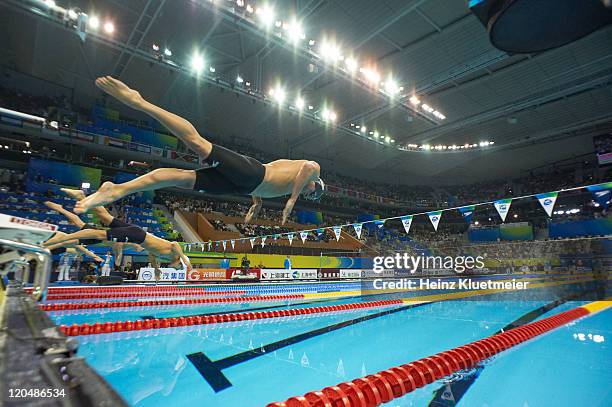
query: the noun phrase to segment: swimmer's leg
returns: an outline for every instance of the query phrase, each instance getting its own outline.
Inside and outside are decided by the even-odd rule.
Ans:
[[[69,222],[81,229],[85,224],[80,218],[79,216],[67,210],[61,205],[50,201],[47,201],[43,203],[49,208],[61,214],[68,219]]]
[[[203,160],[209,156],[212,149],[212,143],[200,136],[198,132],[190,122],[179,116],[165,110],[147,101],[135,90],[131,89],[122,82],[109,76],[105,76],[96,79],[96,85],[105,92],[114,97],[118,100],[135,109],[142,111],[160,122],[172,133],[179,138],[191,149],[199,155]]]
[[[103,207],[97,207],[92,209],[93,214],[96,216],[102,225],[107,226],[111,223],[114,217]],[[86,198],[85,193],[81,190],[65,188],[61,188],[61,191],[77,201],[78,202]],[[76,225],[82,228],[83,226]]]
[[[97,192],[78,202],[75,207],[75,213],[83,213],[93,208],[105,205],[115,201],[133,193],[154,190],[169,187],[177,187],[193,189],[196,178],[196,171],[171,168],[161,168],[150,172],[133,180],[120,184],[115,184],[111,182],[104,182]]]
[[[59,234],[44,242],[44,246],[47,247],[54,245],[54,244],[63,243],[67,241],[76,240],[93,239],[97,240],[106,241],[107,239],[107,235],[105,230],[89,229],[85,229],[69,234]]]

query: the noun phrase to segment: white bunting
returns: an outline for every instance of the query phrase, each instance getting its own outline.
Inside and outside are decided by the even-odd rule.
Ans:
[[[511,204],[512,199],[503,199],[494,202],[494,207],[495,207],[503,222],[505,222],[505,220],[509,211]]]
[[[334,226],[333,229],[333,231],[337,241],[339,241],[339,240],[341,233],[341,226]]]
[[[361,234],[363,225],[362,223],[357,223],[353,224],[353,226],[354,229],[358,239],[362,238],[361,237]]]
[[[287,236],[290,246],[292,245],[292,242],[294,238],[294,234],[293,233],[289,233]]]
[[[557,192],[553,192],[551,193],[540,194],[536,195],[536,196],[541,205],[546,212],[549,217],[551,217],[553,212],[554,206],[556,202],[558,194]]]
[[[434,212],[429,212],[427,213],[430,220],[433,226],[435,231],[437,231],[438,226],[441,216],[442,212],[440,211],[432,211]]]
[[[265,245],[265,241],[267,237],[268,236],[265,236],[261,237],[261,247],[263,248]]]
[[[232,250],[236,249],[235,248],[235,240],[230,240],[230,242]]]
[[[406,215],[401,217],[401,220],[405,230],[406,234],[409,234],[409,232],[413,218],[413,216],[411,215]]]
[[[222,243],[223,251],[226,251],[227,244],[225,240],[223,240]]]
[[[248,239],[250,240],[251,247],[253,248],[256,240],[256,238],[252,238]]]
[[[304,231],[303,231],[301,232],[300,233],[300,237],[303,243],[305,243],[306,239],[308,235],[308,232]]]

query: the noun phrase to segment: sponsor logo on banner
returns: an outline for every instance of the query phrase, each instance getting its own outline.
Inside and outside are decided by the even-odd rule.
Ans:
[[[505,222],[505,220],[509,211],[511,204],[511,199],[504,199],[494,202],[494,207],[495,207],[503,222]]]
[[[406,216],[401,216],[401,220],[406,233],[407,234],[409,234],[409,232],[413,218],[413,216],[411,215],[404,215]]]
[[[334,226],[333,229],[333,231],[337,241],[339,241],[339,240],[341,233],[341,227],[339,226]]]
[[[37,228],[46,230],[51,231],[56,231],[59,227],[56,225],[29,219],[17,217],[10,217],[9,222],[19,224],[24,226]]]
[[[154,274],[152,271],[148,270],[142,270],[140,274],[140,278],[138,279],[145,281],[150,281],[154,280]]]
[[[186,281],[186,271],[182,269],[178,270],[174,268],[160,268],[161,273],[159,281]],[[155,281],[155,269],[151,267],[145,267],[141,268],[140,267],[138,280],[143,281]]]
[[[261,280],[290,280],[317,279],[317,269],[294,269],[290,270],[282,269],[265,269],[261,271]]]
[[[433,212],[428,212],[427,214],[433,226],[435,231],[437,231],[438,226],[441,216],[442,212],[440,211],[437,211]]]
[[[551,217],[558,194],[556,191],[552,193],[540,194],[536,195],[537,198],[543,208],[549,217]]]
[[[363,277],[366,278],[378,278],[395,277],[395,271],[391,269],[387,269],[379,271],[369,270],[363,270]]]
[[[340,270],[336,269],[322,269],[318,271],[317,276],[320,279],[326,280],[327,279],[336,279],[340,278]]]
[[[356,279],[361,278],[362,272],[362,270],[354,269],[341,269],[340,272],[340,278],[347,279]]]
[[[188,273],[187,278],[190,281],[220,280],[227,280],[227,274],[225,269],[214,269],[194,268]]]
[[[261,277],[261,269],[257,268],[249,268],[248,272],[246,272],[242,269],[236,268],[231,268],[227,270],[226,275],[227,279],[235,279],[237,280],[242,279],[259,280]]]

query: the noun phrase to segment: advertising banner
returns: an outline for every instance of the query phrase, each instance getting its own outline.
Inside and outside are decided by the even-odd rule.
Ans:
[[[200,281],[215,280],[215,281],[228,279],[226,269],[215,269],[197,268],[193,268],[187,275],[187,281]]]
[[[317,279],[317,269],[294,269],[290,270],[284,269],[262,269],[261,272],[261,280],[304,280],[308,279],[315,280]]]
[[[323,269],[319,270],[317,275],[319,279],[324,280],[332,280],[339,279],[340,277],[340,270],[336,269]]]
[[[174,268],[160,268],[161,272],[160,277],[158,281],[184,281],[186,278],[186,270],[178,270]],[[141,281],[149,281],[151,282],[156,281],[155,270],[153,267],[144,267],[139,269],[138,280]]]

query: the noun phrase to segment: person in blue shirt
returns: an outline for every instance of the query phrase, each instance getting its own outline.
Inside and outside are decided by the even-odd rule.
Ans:
[[[288,270],[291,270],[292,268],[292,263],[289,255],[287,255],[286,259],[284,261],[284,268]]]

